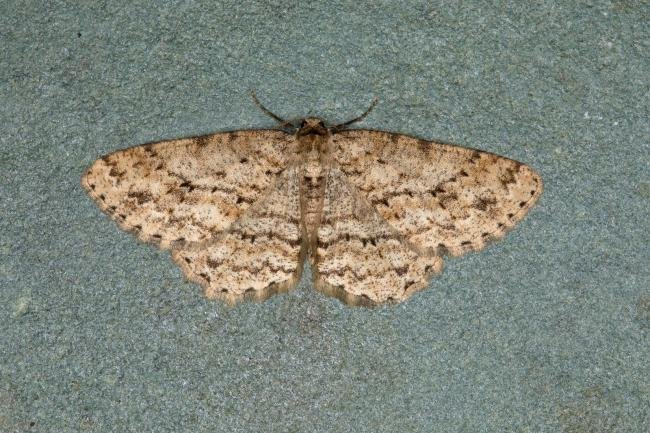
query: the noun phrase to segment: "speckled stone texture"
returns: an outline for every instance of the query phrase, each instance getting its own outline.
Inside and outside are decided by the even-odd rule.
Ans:
[[[648,82],[648,8],[640,2],[604,1],[434,3],[430,2],[132,2],[5,2],[0,5],[0,306],[0,431],[77,432],[247,432],[251,431],[468,432],[637,432],[650,430],[650,274]],[[357,128],[379,129],[476,148],[522,161],[540,173],[546,191],[527,217],[506,238],[478,253],[446,262],[446,270],[406,303],[372,309],[346,306],[311,289],[312,269],[306,268],[296,290],[260,303],[243,303],[233,307],[206,299],[163,252],[135,241],[101,214],[79,184],[81,174],[98,156],[135,144],[233,130],[276,126],[249,99],[252,88],[273,112],[290,119],[314,115],[335,124],[361,113],[375,95],[381,102]]]

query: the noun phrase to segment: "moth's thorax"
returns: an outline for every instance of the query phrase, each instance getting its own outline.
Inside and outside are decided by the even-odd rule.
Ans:
[[[331,133],[322,120],[317,118],[305,118],[302,122],[300,127],[296,133],[299,153],[305,158],[313,152],[316,152],[321,155],[329,155],[331,152],[331,141],[330,139]]]

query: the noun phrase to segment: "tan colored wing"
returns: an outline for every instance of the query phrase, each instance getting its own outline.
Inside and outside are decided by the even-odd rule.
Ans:
[[[489,240],[499,238],[525,216],[542,192],[541,177],[529,167],[513,160],[489,153],[457,146],[426,141],[403,135],[385,132],[362,130],[350,130],[334,134],[332,138],[334,147],[333,158],[352,184],[357,187],[383,218],[417,249],[428,254],[448,253],[455,256],[484,247]]]
[[[442,270],[442,258],[434,256],[428,257],[420,255],[411,249],[402,238],[356,190],[339,170],[331,169],[327,177],[321,222],[317,232],[316,245],[311,258],[314,269],[314,282],[317,289],[341,299],[348,304],[376,304],[392,301],[399,302],[426,286],[430,276]]]
[[[82,184],[101,209],[109,215],[124,229],[135,233],[141,241],[157,243],[161,248],[169,248],[173,243],[200,242],[211,239],[226,229],[255,202],[261,198],[280,172],[286,168],[296,146],[294,136],[276,130],[252,130],[217,134],[146,144],[114,152],[96,161],[83,175]]]
[[[293,287],[300,277],[304,256],[301,251],[305,251],[301,226],[299,178],[295,168],[290,167],[281,174],[271,192],[251,207],[242,218],[238,220],[216,239],[208,242],[173,246],[172,257],[189,279],[198,283],[203,287],[206,297],[211,299],[220,298],[232,303],[245,298],[265,299],[272,294],[285,291]]]

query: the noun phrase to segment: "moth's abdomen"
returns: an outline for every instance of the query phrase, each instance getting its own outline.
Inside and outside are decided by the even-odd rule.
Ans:
[[[301,200],[301,210],[306,232],[311,240],[316,230],[319,224],[322,210],[323,200],[323,195],[325,187],[325,176],[326,172],[321,165],[316,162],[309,162],[304,165],[300,188]]]

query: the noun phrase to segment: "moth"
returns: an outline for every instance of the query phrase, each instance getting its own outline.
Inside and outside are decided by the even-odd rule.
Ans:
[[[419,139],[398,133],[347,128],[366,117],[377,101],[361,116],[339,125],[329,125],[319,118],[309,117],[290,123],[264,108],[253,94],[255,104],[281,124],[277,129],[243,130],[148,143],[114,152],[96,161],[83,175],[81,184],[104,212],[140,240],[167,250],[188,279],[202,285],[206,298],[218,298],[233,303],[248,298],[260,300],[292,288],[299,281],[305,260],[310,262],[315,288],[348,304],[378,304],[403,301],[426,286],[433,275],[442,271],[444,256],[457,256],[484,248],[489,242],[498,239],[524,217],[543,192],[541,176],[522,163],[484,151]]]

